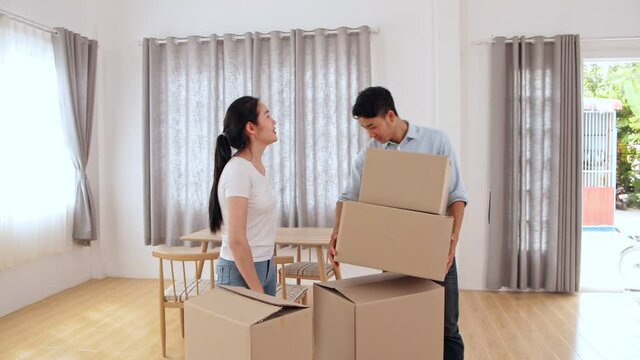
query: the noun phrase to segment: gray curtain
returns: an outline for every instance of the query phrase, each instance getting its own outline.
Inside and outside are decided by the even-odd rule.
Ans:
[[[489,213],[490,231],[490,246],[488,262],[488,287],[492,289],[508,288],[571,292],[577,291],[579,286],[579,266],[581,231],[581,171],[582,167],[581,90],[581,64],[578,35],[560,35],[551,39],[514,37],[509,41],[502,37],[495,38],[492,50],[491,188]]]
[[[336,35],[328,36],[326,30],[320,29],[314,31],[314,35],[303,36],[303,31],[296,29],[296,146],[295,150],[297,165],[296,177],[290,180],[296,182],[296,207],[297,221],[282,225],[287,226],[317,226],[324,227],[333,226],[335,215],[335,207],[337,196],[343,191],[354,157],[367,141],[366,133],[360,130],[359,123],[351,118],[351,108],[360,90],[370,86],[370,32],[368,27],[361,27],[357,33],[350,33],[347,28],[339,28]]]
[[[52,36],[56,69],[58,82],[61,115],[66,141],[69,147],[73,163],[76,169],[78,179],[74,212],[73,238],[76,243],[87,246],[96,238],[96,232],[90,187],[86,173],[87,162],[89,155],[93,121],[95,94],[97,53],[98,45],[97,41],[92,40],[62,28],[57,28],[57,33]]]
[[[283,226],[322,225],[332,216],[324,213],[316,218],[323,221],[301,219],[300,213],[308,214],[306,203],[301,202],[299,180],[299,167],[306,162],[336,156],[338,147],[345,161],[351,162],[352,142],[360,136],[358,128],[351,128],[348,108],[334,104],[344,101],[352,101],[360,88],[369,84],[370,74],[368,47],[355,46],[363,36],[368,41],[368,28],[357,34],[340,28],[337,35],[327,35],[321,30],[314,37],[295,30],[287,34],[272,32],[268,34],[248,33],[241,36],[228,35],[220,36],[212,35],[207,42],[191,36],[186,43],[170,38],[164,43],[154,39],[143,39],[143,69],[145,137],[145,245],[179,244],[179,236],[207,227],[209,193],[213,176],[213,162],[216,136],[221,132],[224,114],[230,102],[243,95],[257,96],[267,104],[278,123],[279,141],[268,149],[264,159],[269,177],[278,194],[279,224]],[[312,52],[313,59],[300,55],[297,47],[305,44],[317,36],[326,37],[322,57]],[[314,200],[322,202],[324,211],[326,204],[335,202],[338,191],[314,196]],[[328,165],[329,161],[318,163],[336,174],[341,166],[335,157],[334,164]],[[318,145],[307,146],[306,136],[325,137]],[[319,60],[326,62],[322,68],[301,68],[301,64],[310,64]],[[323,103],[313,102],[307,94],[322,95]],[[301,81],[300,77],[318,79],[323,81]],[[312,153],[321,147],[323,154]],[[335,178],[327,182],[338,183]]]
[[[145,141],[145,195],[146,244],[179,244],[178,237],[207,226],[209,192],[213,177],[213,163],[216,136],[222,131],[224,114],[229,104],[238,97],[245,95],[259,96],[268,106],[278,123],[280,141],[271,147],[265,159],[270,178],[278,190],[280,203],[290,204],[292,200],[284,179],[292,176],[293,170],[287,161],[273,164],[273,159],[285,157],[292,151],[292,140],[285,135],[291,126],[293,117],[293,42],[274,31],[268,39],[257,33],[248,33],[241,37],[230,35],[220,36],[212,35],[207,42],[191,36],[186,43],[169,37],[164,44],[155,39],[144,39]],[[290,214],[281,212],[280,217],[288,218]]]

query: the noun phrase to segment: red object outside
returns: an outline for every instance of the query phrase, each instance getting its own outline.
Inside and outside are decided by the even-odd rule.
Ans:
[[[583,226],[614,225],[615,201],[615,189],[611,187],[585,187],[583,190]]]

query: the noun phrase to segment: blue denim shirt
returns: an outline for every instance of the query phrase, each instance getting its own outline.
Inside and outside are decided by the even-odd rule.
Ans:
[[[408,130],[404,140],[399,144],[389,142],[384,144],[372,139],[366,148],[359,152],[354,161],[349,180],[344,191],[339,198],[339,202],[347,200],[358,201],[362,175],[367,149],[372,148],[386,149],[446,156],[451,160],[451,182],[449,194],[448,206],[457,201],[469,202],[460,171],[457,159],[449,139],[445,133],[436,129],[418,126],[408,123]]]

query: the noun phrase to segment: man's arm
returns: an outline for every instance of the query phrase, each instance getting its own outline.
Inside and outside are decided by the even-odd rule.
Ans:
[[[455,201],[448,207],[447,211],[447,215],[453,217],[453,226],[447,264],[447,273],[452,265],[454,259],[457,246],[459,240],[459,236],[464,216],[464,212],[466,203],[462,201]]]
[[[457,157],[449,139],[445,134],[444,137],[444,154],[451,160],[451,171],[452,171],[450,191],[449,196],[449,205],[447,209],[447,215],[452,216],[454,220],[448,257],[447,266],[447,272],[449,271],[454,259],[464,215],[464,211],[467,204],[468,200]]]
[[[337,255],[335,247],[336,248],[338,233],[339,228],[340,224],[342,205],[342,201],[338,201],[336,204],[335,219],[335,223],[331,237],[329,248],[329,259],[335,267],[339,267],[339,263],[335,262],[333,258]]]
[[[356,201],[359,197],[361,181],[364,164],[367,148],[365,148],[357,154],[356,158],[354,160],[349,179],[344,192],[340,196],[336,205],[334,226],[329,246],[329,259],[336,267],[340,265],[336,261],[335,263],[334,258],[336,254],[336,248],[338,232],[340,224],[342,205],[342,201],[349,200]]]

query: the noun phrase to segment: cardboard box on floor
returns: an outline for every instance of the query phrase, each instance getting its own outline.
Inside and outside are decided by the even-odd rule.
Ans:
[[[342,203],[342,210],[336,250],[337,252],[336,261],[374,268],[434,280],[443,281],[446,274],[446,267],[453,223],[453,218],[438,215],[349,201]]]
[[[442,359],[443,355],[444,291],[443,287],[430,280],[390,273],[367,276],[314,284],[313,295],[314,323],[314,360],[379,360],[398,359],[409,360]]]
[[[371,148],[367,151],[362,180],[359,201],[366,203],[444,215],[446,214],[450,185],[451,168],[449,159],[445,156],[441,156]]]
[[[202,359],[267,360],[289,360],[312,359],[312,310],[308,307],[278,298],[254,292],[243,288],[227,286],[221,286],[185,302],[185,358],[189,360]]]

